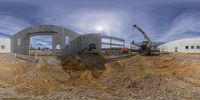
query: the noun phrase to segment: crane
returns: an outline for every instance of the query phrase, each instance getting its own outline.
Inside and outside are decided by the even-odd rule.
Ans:
[[[159,54],[159,50],[157,50],[157,46],[156,45],[148,36],[141,28],[136,25],[133,25],[133,29],[134,27],[133,31],[135,29],[139,31],[143,36],[145,40],[146,41],[142,41],[142,44],[140,46],[139,53],[143,55],[157,54],[155,55]]]
[[[153,42],[151,40],[147,35],[141,28],[136,25],[133,25],[133,27],[139,31],[141,34],[142,32],[142,36],[143,35],[145,40],[151,42],[149,43]]]

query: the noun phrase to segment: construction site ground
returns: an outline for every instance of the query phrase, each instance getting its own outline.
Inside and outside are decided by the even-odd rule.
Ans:
[[[73,55],[69,57],[62,61],[50,56],[46,57],[39,57],[39,63],[33,63],[18,59],[14,58],[12,54],[0,54],[0,99],[4,99],[8,100],[12,99],[23,100],[56,100],[60,99],[81,100],[150,100],[194,100],[192,99],[200,100],[200,54],[166,54],[168,53],[157,56],[145,56],[135,55],[131,57],[113,61],[106,61],[104,57],[100,55]]]

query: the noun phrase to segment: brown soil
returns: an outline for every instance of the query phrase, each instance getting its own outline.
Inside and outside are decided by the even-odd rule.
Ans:
[[[98,99],[102,100],[107,99],[114,99],[132,100],[137,99],[145,100],[143,99],[157,100],[186,99],[200,99],[200,61],[200,56],[195,54],[165,54],[158,56],[143,56],[137,55],[130,58],[125,59],[117,61],[107,62],[104,59],[101,55],[73,55],[67,58],[63,61],[61,63],[52,58],[42,58],[43,60],[37,64],[34,64],[16,59],[11,59],[3,61],[0,61],[0,70],[2,74],[0,76],[0,85],[3,89],[2,91],[0,88],[0,98],[4,98],[33,99]],[[9,58],[8,55],[2,55],[1,53],[0,57],[4,57]]]

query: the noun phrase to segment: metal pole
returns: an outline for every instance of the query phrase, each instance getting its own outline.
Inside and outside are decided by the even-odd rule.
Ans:
[[[111,43],[112,45],[112,40],[110,36],[110,48],[112,48],[112,46]]]

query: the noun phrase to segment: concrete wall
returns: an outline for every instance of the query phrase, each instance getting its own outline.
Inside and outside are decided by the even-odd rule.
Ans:
[[[200,46],[200,38],[188,38],[186,39],[182,39],[169,42],[166,43],[161,45],[158,47],[160,49],[161,53],[162,51],[167,52],[173,52],[177,51],[175,52],[188,53],[200,53],[200,48],[197,47]],[[186,49],[186,46],[188,46],[188,49]],[[192,46],[194,47],[192,50]]]
[[[78,48],[77,48],[80,53],[81,51],[89,46],[89,44],[96,44],[97,50],[99,52],[101,52],[101,35],[99,34],[85,34],[87,35],[82,35],[78,37]]]
[[[96,44],[97,50],[99,52],[101,52],[102,47],[103,49],[102,45],[108,45],[110,48],[110,45],[115,46],[124,47],[125,45],[125,40],[124,40],[120,38],[111,36],[103,35],[95,33],[93,34],[88,34],[82,35],[78,37],[78,46],[77,48],[79,52],[81,52],[90,46],[88,45],[91,44]],[[109,43],[106,43],[101,40],[104,39],[109,39]],[[114,42],[114,43],[111,42],[110,44],[110,41],[114,41],[115,40],[119,42],[117,43]]]
[[[103,47],[101,48],[111,48],[116,47],[114,48],[118,47],[121,48],[125,47],[125,40],[117,37],[105,35],[101,35],[102,41],[102,43]]]
[[[0,53],[7,53],[11,52],[11,39],[6,37],[0,37]]]
[[[20,54],[29,55],[30,39],[31,36],[40,35],[52,35],[52,44],[53,54],[55,54],[56,48],[57,45],[61,45],[60,46],[61,51],[60,56],[66,56],[79,51],[75,48],[76,46],[74,45],[77,45],[77,37],[80,36],[76,33],[66,28],[61,27],[52,25],[38,25],[40,26],[36,26],[25,29],[13,35],[11,39],[11,49],[13,53],[18,53]],[[69,44],[66,44],[65,41],[65,37],[68,36],[69,38]]]
[[[76,33],[66,28],[61,27],[52,25],[38,25],[40,26],[36,26],[25,29],[13,35],[11,39],[11,51],[14,53],[16,53],[24,55],[29,55],[30,43],[30,38],[31,36],[42,35],[52,35],[52,50],[54,55],[56,55],[56,46],[59,45],[60,45],[61,51],[60,56],[63,57],[67,56],[74,53],[79,53],[88,48],[89,46],[89,44],[96,44],[97,50],[99,52],[101,52],[102,44],[102,38],[108,38],[110,39],[122,41],[123,44],[121,45],[120,46],[124,46],[125,40],[116,37],[108,36],[103,36],[100,34],[91,34],[79,35]],[[66,36],[69,37],[69,41],[67,43],[69,44],[66,44]],[[119,46],[119,44],[111,44],[113,45],[117,45]],[[108,43],[109,45],[112,43]]]

